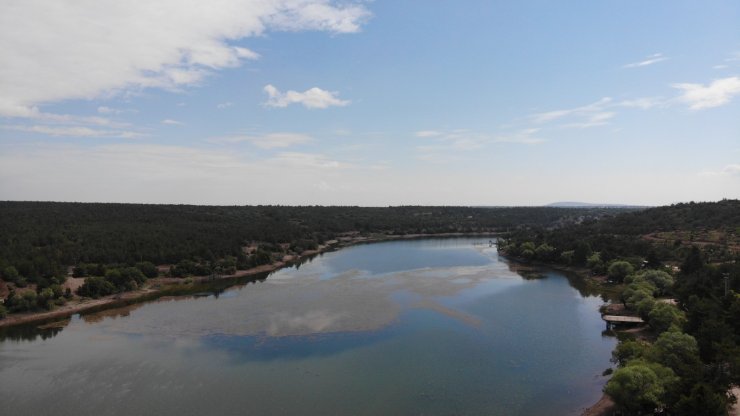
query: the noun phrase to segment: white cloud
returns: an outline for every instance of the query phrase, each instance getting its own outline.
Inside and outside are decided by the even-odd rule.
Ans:
[[[170,125],[183,125],[183,123],[179,121],[171,119],[165,119],[161,121],[161,124]]]
[[[613,105],[611,97],[605,97],[595,102],[584,106],[569,109],[557,110],[535,114],[529,117],[529,120],[536,124],[544,124],[551,123],[558,120],[567,119],[569,122],[560,126],[567,128],[584,128],[598,126],[608,124],[608,121],[615,116],[614,112],[607,111],[605,110]]]
[[[740,52],[732,52],[729,57],[724,60],[727,62],[736,62],[740,61]]]
[[[136,91],[146,88],[163,88],[174,89],[200,83],[208,74],[223,68],[239,66],[244,59],[257,59],[258,53],[231,43],[272,30],[319,30],[334,33],[356,33],[370,13],[362,4],[329,0],[216,0],[206,4],[199,0],[167,0],[133,1],[102,0],[87,2],[72,0],[25,0],[0,2],[0,48],[3,62],[0,66],[0,117],[34,117],[39,111],[38,106],[63,100],[106,97],[125,91]]]
[[[217,109],[225,109],[233,106],[233,103],[231,102],[223,102],[225,103],[220,103],[216,105]]]
[[[279,154],[275,157],[267,160],[267,163],[279,165],[288,168],[335,169],[339,169],[351,167],[352,165],[332,159],[324,155],[320,154],[293,152],[284,152]]]
[[[414,133],[415,136],[420,138],[437,137],[443,135],[443,133],[438,131],[428,130],[421,130],[423,131],[418,131]]]
[[[101,114],[120,114],[121,110],[116,109],[105,106],[100,106],[97,108],[97,112]]]
[[[313,185],[315,188],[323,192],[335,191],[334,190],[336,189],[334,187],[330,185],[325,181],[321,181]]]
[[[296,145],[303,144],[313,141],[311,137],[307,135],[294,133],[272,133],[258,136],[250,135],[238,135],[214,138],[209,140],[210,142],[219,143],[233,143],[248,142],[262,149],[285,148]]]
[[[142,133],[133,131],[117,130],[107,130],[97,129],[81,126],[49,126],[45,125],[23,126],[17,125],[15,126],[2,126],[4,129],[27,132],[47,135],[57,137],[85,137],[108,138],[136,138],[146,136]]]
[[[564,124],[559,127],[566,128],[587,128],[606,125],[610,123],[608,122],[617,114],[614,112],[603,111],[585,115],[583,120],[571,123]]]
[[[659,62],[667,60],[668,58],[664,56],[660,53],[656,53],[645,58],[644,60],[624,65],[623,68],[634,68],[647,66],[652,65]]]
[[[124,126],[128,123],[115,122],[106,117],[94,116],[79,116],[64,114],[57,114],[40,111],[37,107],[13,107],[13,111],[9,113],[3,114],[1,107],[0,110],[0,117],[11,117],[28,118],[40,122],[62,124],[77,124],[115,126]],[[0,97],[0,108],[2,105],[2,97]]]
[[[268,101],[263,104],[269,107],[273,107],[284,108],[291,104],[301,104],[310,109],[324,109],[333,106],[347,106],[351,101],[342,100],[337,97],[338,93],[324,90],[316,87],[310,89],[303,92],[299,92],[291,90],[284,93],[280,91],[272,85],[265,85],[264,90],[269,96]]]
[[[684,91],[678,99],[688,105],[693,110],[697,110],[716,107],[724,105],[730,102],[734,96],[740,95],[740,77],[727,77],[729,78],[718,79],[713,81],[708,85],[689,83],[674,84],[673,87]]]
[[[636,108],[645,110],[666,105],[666,101],[662,98],[658,97],[643,97],[629,100],[624,100],[616,104],[618,106],[628,108]]]
[[[735,176],[740,176],[740,164],[733,164],[731,165],[727,165],[723,170],[724,173]]]
[[[715,177],[736,177],[740,178],[740,164],[730,164],[725,166],[725,167],[718,171],[706,171],[698,173],[700,176]]]
[[[415,147],[416,159],[426,162],[438,164],[447,164],[460,161],[469,156],[475,151],[497,143],[506,143],[532,145],[543,143],[545,139],[535,136],[541,128],[527,128],[511,133],[494,135],[485,133],[480,133],[463,129],[448,131],[421,131],[414,133],[416,137],[426,138],[432,144],[426,144]]]
[[[541,130],[538,128],[528,128],[512,134],[502,135],[496,136],[494,139],[495,142],[502,143],[509,143],[528,144],[530,145],[535,144],[539,144],[544,142],[547,140],[534,136]]]
[[[105,115],[118,115],[126,113],[136,113],[139,111],[135,109],[126,109],[114,108],[106,106],[99,106],[97,109],[97,113]]]

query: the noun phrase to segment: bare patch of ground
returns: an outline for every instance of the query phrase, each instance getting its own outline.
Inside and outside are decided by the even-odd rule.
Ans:
[[[65,291],[68,287],[70,289],[72,293],[76,293],[77,289],[83,285],[85,279],[81,277],[68,277],[62,287]]]
[[[581,416],[609,416],[614,414],[615,407],[615,403],[613,401],[608,395],[604,394],[599,401],[592,406],[584,410]]]
[[[735,398],[739,400],[729,409],[728,415],[731,416],[740,416],[740,386],[736,386],[731,389],[731,393],[735,396]]]

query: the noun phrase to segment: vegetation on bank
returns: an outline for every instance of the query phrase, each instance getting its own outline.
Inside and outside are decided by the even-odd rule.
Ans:
[[[613,361],[618,367],[604,389],[624,414],[726,415],[728,407],[736,399],[728,394],[731,386],[740,384],[740,253],[737,246],[740,233],[740,201],[723,200],[717,203],[681,204],[642,211],[553,230],[539,229],[517,230],[501,241],[501,250],[521,258],[588,268],[593,274],[604,275],[610,283],[624,288],[619,299],[628,312],[642,317],[649,325],[640,337],[621,333],[621,341],[613,353]],[[692,238],[672,240],[655,236],[713,236],[713,241]]]
[[[6,297],[0,318],[9,313],[50,309],[75,296],[62,288],[68,275],[85,278],[85,283],[77,290],[76,295],[94,298],[141,288],[147,279],[162,275],[177,277],[223,275],[282,260],[286,256],[295,256],[333,240],[373,234],[390,235],[489,232],[539,227],[554,228],[615,214],[624,210],[597,208],[582,209],[541,207],[519,208],[417,207],[364,208],[358,207],[210,206],[73,203],[33,202],[0,202],[0,296]]]

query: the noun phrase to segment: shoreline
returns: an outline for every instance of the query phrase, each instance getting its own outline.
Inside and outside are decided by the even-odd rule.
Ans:
[[[587,268],[569,266],[539,262],[533,262],[505,254],[498,254],[503,257],[524,265],[531,268],[544,267],[563,272],[567,275],[570,274],[580,279],[587,284],[589,288],[598,292],[600,296],[609,298],[611,302],[614,289],[605,286],[605,282],[597,276],[593,276]],[[607,394],[602,392],[602,395],[596,402],[580,411],[579,416],[612,416],[615,410],[615,403]]]
[[[476,233],[407,234],[403,235],[378,235],[347,237],[343,237],[331,244],[320,245],[317,249],[305,251],[288,260],[283,260],[243,270],[237,270],[234,274],[218,276],[214,278],[207,276],[190,276],[191,282],[185,283],[186,278],[178,278],[165,276],[149,279],[141,289],[107,296],[96,299],[86,298],[80,301],[60,306],[48,311],[14,314],[10,314],[5,318],[0,320],[0,329],[33,324],[46,324],[64,319],[76,314],[83,314],[89,312],[97,312],[152,300],[169,295],[170,291],[196,285],[241,278],[267,275],[283,268],[293,266],[318,255],[361,244],[401,240],[411,240],[416,239],[495,236],[496,232],[482,232]]]
[[[97,299],[85,299],[74,304],[61,306],[51,311],[11,315],[0,321],[0,330],[25,325],[48,326],[65,320],[76,314],[83,314],[115,309],[156,300],[168,296],[188,296],[183,291],[195,292],[199,285],[208,285],[217,282],[227,283],[226,288],[240,284],[239,279],[253,277],[246,282],[259,279],[283,268],[294,266],[324,253],[336,251],[357,245],[404,240],[443,238],[486,237],[497,237],[495,232],[483,233],[450,233],[428,234],[383,235],[344,237],[332,243],[321,245],[316,250],[308,250],[287,260],[278,261],[244,270],[237,270],[235,274],[218,276],[214,278],[207,276],[192,276],[190,282],[185,282],[186,278],[178,278],[166,276],[149,279],[146,283],[146,287],[137,290],[108,296]],[[603,283],[589,274],[586,269],[536,262],[528,262],[513,256],[500,254],[500,256],[523,266],[522,271],[531,268],[551,268],[579,278],[603,294]],[[608,395],[602,394],[599,400],[579,412],[579,416],[611,416],[614,410],[614,403]]]

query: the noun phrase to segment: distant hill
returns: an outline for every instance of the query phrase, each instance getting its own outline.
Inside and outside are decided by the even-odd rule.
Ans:
[[[646,206],[633,205],[621,204],[607,204],[591,203],[568,201],[562,201],[545,205],[546,207],[569,208],[649,208]]]

